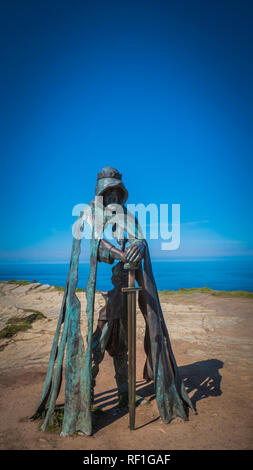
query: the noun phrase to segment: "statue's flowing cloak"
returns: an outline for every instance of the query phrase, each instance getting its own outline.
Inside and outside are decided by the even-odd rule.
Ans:
[[[90,246],[90,272],[86,287],[86,295],[87,301],[86,312],[88,323],[87,341],[85,350],[80,328],[80,302],[75,293],[78,280],[78,271],[81,239],[73,238],[72,250],[68,275],[56,331],[52,346],[47,373],[41,398],[36,410],[32,418],[40,417],[45,412],[45,417],[42,427],[43,431],[52,420],[62,381],[64,353],[66,349],[64,415],[62,427],[62,435],[67,435],[79,431],[87,435],[92,435],[92,405],[91,401],[92,381],[91,363],[92,355],[92,342],[98,251],[100,240],[94,237],[94,222],[93,225]],[[186,420],[187,416],[186,409],[188,405],[194,412],[193,406],[183,384],[172,350],[166,325],[161,308],[155,281],[153,276],[150,256],[147,243],[144,239],[140,240],[145,246],[143,269],[139,268],[136,273],[137,283],[143,287],[139,294],[139,306],[145,320],[146,326],[144,346],[147,357],[144,368],[144,378],[153,380],[158,408],[162,419],[165,423],[169,423],[173,418],[179,417]],[[127,227],[127,233],[133,243],[140,241],[138,227],[134,218],[128,218]],[[92,200],[91,207],[94,221],[94,204]],[[108,222],[104,221],[103,228]],[[122,229],[126,230],[126,224]]]

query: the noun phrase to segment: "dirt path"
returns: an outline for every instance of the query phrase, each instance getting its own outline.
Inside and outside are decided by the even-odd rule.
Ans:
[[[150,403],[140,405],[136,411],[136,430],[130,432],[128,428],[128,415],[117,407],[117,394],[112,359],[106,354],[99,373],[95,393],[95,403],[103,412],[94,415],[94,432],[91,437],[75,436],[62,438],[58,434],[40,431],[38,421],[31,422],[28,417],[34,412],[42,391],[50,350],[62,297],[62,293],[52,289],[37,291],[36,288],[14,287],[7,284],[0,284],[0,329],[4,328],[10,318],[29,314],[25,309],[41,310],[47,318],[36,321],[31,329],[19,333],[11,339],[0,339],[0,449],[170,449],[253,449],[253,405],[252,400],[253,354],[253,300],[238,298],[222,298],[204,294],[185,294],[181,297],[161,296],[161,303],[176,359],[189,394],[197,409],[198,415],[189,414],[189,421],[164,424],[159,417],[152,384],[147,384],[142,378],[142,371],[145,360],[143,345],[144,324],[140,313],[138,313],[137,372],[137,391],[148,399]],[[96,310],[103,304],[102,295],[96,294]],[[57,403],[61,405],[64,401],[64,391],[63,387]],[[85,309],[84,293],[80,293],[80,298]],[[85,321],[82,326],[85,333]]]

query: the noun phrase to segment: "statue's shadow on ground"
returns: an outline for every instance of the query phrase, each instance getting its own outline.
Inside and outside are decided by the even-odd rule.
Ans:
[[[199,361],[189,365],[179,367],[181,378],[182,376],[183,381],[187,391],[191,398],[192,403],[195,409],[197,408],[196,406],[197,402],[203,399],[207,398],[211,396],[219,396],[222,394],[221,385],[221,381],[222,377],[219,372],[219,369],[223,368],[223,362],[217,359],[210,359],[203,361]]]
[[[217,359],[207,359],[209,360],[195,362],[195,363],[179,367],[179,371],[187,391],[191,398],[192,404],[197,412],[197,402],[210,396],[215,397],[222,395],[221,384],[222,377],[218,371],[223,367],[223,362]],[[128,415],[128,407],[122,408],[118,407],[118,400],[117,389],[115,388],[95,395],[94,405],[97,411],[93,412],[93,429],[94,433],[105,427],[124,416]],[[149,402],[155,401],[155,395],[153,382],[148,382],[145,380],[138,380],[136,383],[136,394]],[[158,420],[159,416],[154,419],[134,429],[139,429],[152,423]],[[136,404],[145,408],[149,404],[144,404],[140,401]],[[128,425],[126,420],[126,426]]]

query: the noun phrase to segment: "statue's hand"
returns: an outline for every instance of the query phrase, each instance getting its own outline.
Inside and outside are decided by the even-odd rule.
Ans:
[[[143,244],[132,244],[126,249],[125,253],[127,262],[134,264],[137,264],[144,256],[144,252],[145,248]]]

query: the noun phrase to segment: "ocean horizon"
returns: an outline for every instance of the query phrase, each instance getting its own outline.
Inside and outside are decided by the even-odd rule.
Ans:
[[[212,289],[229,291],[240,290],[253,292],[253,258],[242,258],[233,257],[227,258],[184,260],[177,260],[173,259],[169,261],[153,260],[152,262],[153,272],[156,282],[158,290],[177,290],[180,288],[193,288],[208,287]],[[35,281],[45,284],[60,286],[65,286],[69,267],[69,263],[2,263],[0,266],[0,281],[19,280]],[[111,276],[111,270],[112,266],[104,263],[98,263],[97,284],[96,289],[104,291],[112,289]],[[89,273],[89,263],[81,262],[79,266],[78,283],[78,287],[85,289]]]

